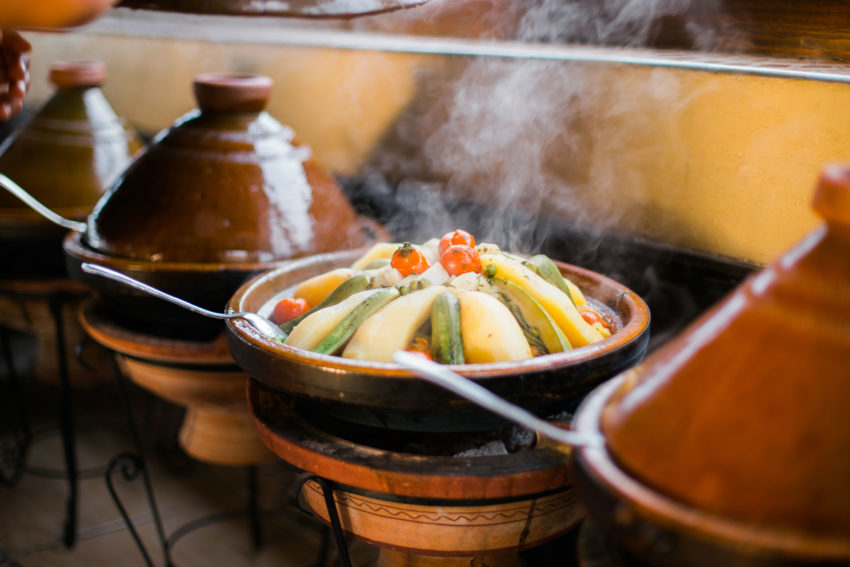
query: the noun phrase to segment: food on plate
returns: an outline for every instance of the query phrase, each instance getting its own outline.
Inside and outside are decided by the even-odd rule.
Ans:
[[[477,243],[469,232],[457,230],[421,244],[380,242],[374,245],[348,267],[334,269],[298,283],[290,295],[270,305],[271,317],[288,336],[283,343],[319,353],[363,360],[389,362],[396,350],[414,350],[444,364],[483,363],[520,360],[570,350],[603,340],[612,333],[612,322],[602,307],[594,307],[575,284],[563,276],[556,263],[542,253],[525,259],[502,251],[496,244]]]

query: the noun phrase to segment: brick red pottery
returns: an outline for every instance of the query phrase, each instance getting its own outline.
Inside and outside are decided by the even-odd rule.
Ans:
[[[159,134],[92,209],[85,232],[69,235],[64,244],[70,273],[100,291],[106,300],[123,313],[137,317],[174,320],[175,325],[221,330],[220,322],[208,320],[105,279],[82,273],[79,265],[84,262],[103,264],[186,300],[214,310],[222,309],[230,296],[245,279],[289,258],[365,245],[377,235],[386,236],[375,223],[359,217],[330,173],[315,159],[310,148],[297,140],[292,130],[283,125],[263,110],[273,85],[270,78],[256,75],[208,74],[195,77],[194,90],[199,107],[177,120],[172,126]]]
[[[576,451],[580,486],[592,516],[626,548],[653,563],[667,565],[821,565],[850,563],[850,432],[847,409],[850,387],[850,166],[830,166],[823,171],[814,199],[814,208],[826,222],[767,268],[752,276],[724,301],[642,363],[588,396],[574,423],[578,431],[603,433],[608,448],[583,448]]]

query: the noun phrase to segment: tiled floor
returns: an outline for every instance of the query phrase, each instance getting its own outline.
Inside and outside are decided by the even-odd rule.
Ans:
[[[13,439],[8,418],[17,407],[25,408],[33,435],[21,476],[11,487],[0,484],[0,567],[146,566],[145,560],[107,488],[104,469],[117,454],[135,451],[118,380],[112,377],[99,385],[72,389],[78,465],[80,471],[77,540],[70,550],[62,541],[68,492],[58,418],[59,389],[35,379],[26,372],[34,357],[30,338],[15,334],[12,346],[23,394],[14,400],[4,362],[0,366],[0,458]],[[296,510],[290,503],[290,492],[298,471],[279,461],[257,467],[262,546],[255,548],[247,515],[249,477],[247,468],[209,465],[187,457],[176,441],[183,410],[129,383],[131,411],[139,430],[153,492],[166,536],[171,537],[190,522],[233,511],[233,516],[190,531],[173,543],[170,552],[171,564],[178,567],[244,566],[249,567],[316,567],[322,551],[323,528],[315,519]],[[126,481],[117,469],[111,476],[120,497],[155,567],[168,566],[141,477]],[[564,567],[573,566],[574,533],[523,555],[527,567],[557,565]],[[349,550],[353,567],[375,566],[378,549],[350,539]],[[331,542],[325,566],[337,565],[335,545]]]
[[[18,402],[26,408],[33,435],[22,474],[12,487],[0,485],[0,566],[49,567],[80,566],[142,566],[147,565],[107,489],[104,470],[115,455],[135,451],[116,382],[72,390],[76,428],[77,458],[80,472],[77,541],[70,550],[62,541],[68,491],[57,416],[58,388],[41,383],[25,373],[28,356],[26,340],[18,336],[13,343],[24,395]],[[190,531],[173,543],[170,560],[179,567],[210,566],[304,567],[316,564],[321,552],[322,526],[289,504],[289,492],[297,472],[281,461],[259,466],[257,472],[262,546],[255,548],[246,510],[248,501],[248,469],[240,467],[216,466],[189,459],[174,441],[182,410],[131,386],[131,405],[139,429],[157,508],[168,538],[190,522],[232,512],[233,516]],[[128,482],[118,469],[111,478],[155,566],[166,565],[141,476]],[[377,553],[372,547],[350,541],[352,558],[356,565],[370,564]],[[8,388],[3,388],[0,415],[10,415]],[[0,439],[8,448],[11,438],[8,430],[0,429]],[[0,376],[9,385],[4,371]]]

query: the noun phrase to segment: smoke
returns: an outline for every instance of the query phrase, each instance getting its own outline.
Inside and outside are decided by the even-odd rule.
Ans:
[[[677,134],[677,116],[694,95],[674,72],[545,60],[482,57],[465,61],[458,72],[451,66],[446,78],[424,77],[420,100],[407,117],[399,122],[390,151],[374,163],[402,173],[397,192],[403,216],[392,220],[390,228],[402,228],[412,219],[417,220],[416,235],[433,236],[448,228],[474,226],[480,240],[489,240],[516,251],[534,252],[546,236],[548,220],[557,217],[596,227],[601,219],[609,227],[632,206],[645,200],[646,183],[639,173],[647,163],[659,160]],[[683,15],[719,9],[719,0],[609,0],[603,3],[574,0],[529,0],[524,13],[512,27],[516,39],[527,42],[612,44],[631,47],[651,46],[664,26],[676,25],[676,33],[684,33],[691,44],[707,50],[715,43],[714,31],[684,20]],[[488,216],[485,220],[436,198],[437,194],[486,204]],[[664,147],[660,146],[658,133],[665,133]],[[623,198],[623,183],[630,187]]]

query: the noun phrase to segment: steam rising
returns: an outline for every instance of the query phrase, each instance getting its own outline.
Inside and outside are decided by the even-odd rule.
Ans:
[[[480,58],[467,61],[459,71],[450,68],[449,77],[427,78],[417,107],[398,124],[390,151],[374,163],[386,172],[389,161],[401,178],[396,193],[403,216],[388,223],[389,228],[410,237],[439,235],[443,229],[472,226],[480,231],[479,240],[491,240],[517,251],[534,251],[546,234],[546,218],[557,212],[580,223],[597,224],[578,203],[593,202],[596,216],[600,207],[609,226],[626,213],[626,206],[643,201],[646,190],[635,168],[658,159],[662,148],[652,138],[660,129],[668,128],[664,151],[669,151],[669,135],[675,136],[676,113],[684,108],[691,93],[674,73],[658,69],[652,71],[556,61]],[[601,3],[576,0],[538,0],[525,3],[526,11],[513,29],[516,39],[529,42],[586,43],[639,47],[653,44],[661,26],[675,22],[677,32],[684,33],[695,48],[708,49],[714,44],[713,32],[681,19],[684,14],[719,10],[719,0],[610,0]],[[464,217],[464,213],[439,195],[485,202],[491,212],[486,220]],[[624,178],[630,183],[627,199],[613,200],[614,182],[622,185]],[[409,220],[417,221],[415,235],[409,235]],[[642,163],[623,163],[625,154]],[[398,148],[407,143],[407,154]]]

